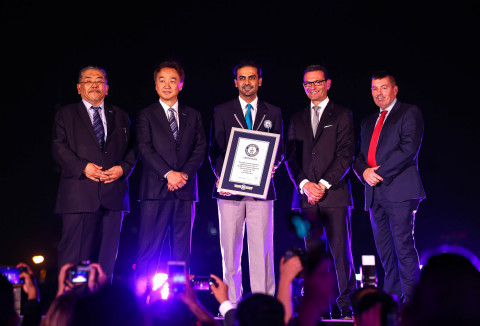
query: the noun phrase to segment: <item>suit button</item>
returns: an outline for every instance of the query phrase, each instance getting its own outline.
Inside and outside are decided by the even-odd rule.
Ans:
[[[312,151],[312,155],[315,155],[317,153],[313,152]]]

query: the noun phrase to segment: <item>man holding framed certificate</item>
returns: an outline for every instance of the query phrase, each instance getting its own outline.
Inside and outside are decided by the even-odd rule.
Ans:
[[[235,85],[239,91],[239,97],[233,100],[215,107],[211,135],[209,157],[213,171],[217,179],[217,186],[222,185],[220,193],[218,187],[214,189],[213,197],[217,199],[219,217],[220,241],[223,263],[223,279],[229,288],[229,300],[236,305],[242,296],[242,282],[241,261],[243,246],[243,237],[246,224],[249,255],[250,285],[253,293],[264,293],[273,295],[275,291],[275,283],[273,259],[273,202],[276,198],[271,177],[283,160],[284,152],[282,136],[283,130],[282,114],[279,108],[258,99],[257,92],[262,83],[260,67],[253,61],[239,63],[233,70],[235,77]],[[254,179],[258,179],[258,189],[262,190],[262,183],[266,190],[266,196],[258,191],[259,196],[254,194],[257,184]],[[251,195],[237,195],[243,191],[248,192],[251,187]],[[229,190],[229,181],[235,190]],[[231,154],[227,156],[227,148]]]

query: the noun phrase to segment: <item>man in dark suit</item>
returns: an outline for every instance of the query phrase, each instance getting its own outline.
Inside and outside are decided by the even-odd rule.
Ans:
[[[307,250],[325,234],[333,257],[337,274],[339,293],[337,300],[338,305],[343,317],[350,318],[352,314],[349,296],[356,288],[356,282],[351,247],[350,211],[352,204],[349,179],[347,175],[353,160],[355,146],[354,139],[354,127],[351,111],[329,100],[327,93],[331,86],[331,81],[325,68],[318,65],[313,65],[305,68],[303,82],[304,89],[311,102],[309,106],[293,115],[290,122],[287,144],[287,167],[291,178],[295,186],[292,205],[292,209],[300,210],[302,214],[312,224],[312,231],[310,239],[306,239]]]
[[[362,121],[361,128],[360,149],[354,164],[354,170],[359,178],[365,185],[365,210],[369,211],[376,247],[385,271],[384,290],[407,302],[411,299],[415,285],[419,276],[419,262],[413,235],[415,214],[417,210],[419,203],[425,196],[418,170],[418,157],[423,135],[423,120],[421,112],[417,106],[399,102],[396,97],[398,90],[394,77],[382,71],[372,77],[371,89],[374,102],[380,108],[380,112],[375,113]]]
[[[229,299],[235,306],[242,297],[242,283],[241,260],[243,245],[243,237],[246,223],[249,255],[250,284],[252,292],[274,295],[275,289],[275,283],[273,259],[273,202],[276,198],[272,179],[266,200],[256,199],[252,197],[233,195],[229,193],[219,193],[214,189],[213,197],[217,199],[220,231],[220,242],[223,261],[223,278],[229,289]],[[257,96],[258,89],[262,82],[260,67],[255,62],[245,61],[234,67],[235,85],[239,91],[239,98],[230,101],[217,106],[214,110],[211,134],[209,159],[213,170],[218,182],[222,170],[231,130],[234,127],[274,133],[282,135],[283,131],[283,124],[280,108],[259,100]],[[281,137],[272,174],[283,160],[283,141]]]
[[[206,156],[207,146],[201,114],[192,108],[178,103],[178,94],[182,90],[185,76],[183,68],[177,62],[167,61],[156,67],[154,74],[155,87],[160,99],[148,107],[139,112],[137,119],[137,149],[143,165],[139,196],[141,203],[141,218],[136,269],[138,291],[142,293],[157,269],[162,246],[167,230],[170,229],[171,260],[185,261],[188,272],[190,260],[191,232],[193,227],[195,202],[198,201],[196,174]]]
[[[55,213],[62,215],[62,234],[58,249],[59,254],[58,263],[60,267],[68,263],[77,264],[85,260],[98,261],[111,281],[118,249],[119,236],[124,213],[129,211],[128,184],[127,180],[135,165],[136,157],[130,139],[130,121],[128,115],[118,107],[104,103],[104,99],[108,92],[107,76],[103,69],[96,67],[86,67],[80,71],[77,89],[82,98],[82,102],[65,106],[59,110],[55,116],[52,153],[54,158],[61,168],[60,182],[55,209]]]

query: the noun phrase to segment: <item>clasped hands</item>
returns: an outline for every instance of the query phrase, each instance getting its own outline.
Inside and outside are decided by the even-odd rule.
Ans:
[[[174,171],[173,170],[168,173],[166,178],[168,182],[167,187],[168,187],[168,191],[173,191],[177,190],[181,188],[186,184],[188,180],[188,175],[186,174],[187,173]]]
[[[99,182],[110,183],[115,181],[123,175],[123,171],[122,167],[118,165],[114,166],[109,169],[104,171],[102,167],[93,163],[87,163],[83,173],[86,177],[95,182]]]
[[[315,205],[320,199],[322,199],[325,194],[326,190],[327,189],[325,185],[320,182],[318,183],[310,182],[306,182],[302,189],[304,193],[308,197],[308,201],[311,205]]]
[[[380,182],[384,180],[381,176],[376,173],[376,170],[381,166],[375,166],[377,167],[367,168],[363,173],[363,177],[366,182],[371,186],[375,186]]]

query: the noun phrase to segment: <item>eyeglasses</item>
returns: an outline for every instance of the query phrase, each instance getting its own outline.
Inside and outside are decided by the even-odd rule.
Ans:
[[[310,82],[303,82],[303,86],[307,88],[313,86],[320,86],[327,80],[325,79],[323,80],[317,80]]]
[[[88,86],[92,86],[94,84],[104,84],[107,82],[103,81],[92,81],[91,80],[87,81],[79,82],[79,84],[84,84]]]

